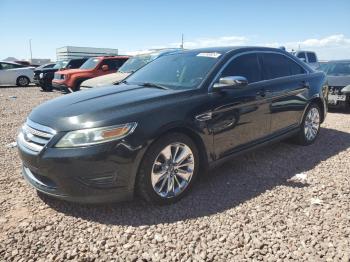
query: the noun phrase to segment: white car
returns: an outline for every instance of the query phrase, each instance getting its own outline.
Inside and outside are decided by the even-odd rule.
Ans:
[[[18,64],[17,63],[7,62],[0,61],[0,85],[12,85],[23,86],[27,86],[33,81],[34,71],[34,67],[29,67]]]

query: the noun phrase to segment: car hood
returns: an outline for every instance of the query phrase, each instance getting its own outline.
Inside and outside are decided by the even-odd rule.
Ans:
[[[58,71],[58,69],[50,68],[44,68],[42,69],[37,69],[33,71],[36,73],[43,73],[54,72]]]
[[[347,76],[328,76],[328,85],[331,86],[338,86],[342,87],[345,86],[350,85],[350,75],[345,75]]]
[[[131,74],[127,73],[117,72],[118,73],[113,73],[97,77],[89,79],[85,81],[81,84],[81,87],[91,87],[91,88],[104,86],[109,85],[111,85],[117,82],[119,82],[126,78],[126,77]]]
[[[136,121],[133,116],[140,112],[145,112],[146,105],[154,106],[157,101],[165,101],[167,96],[171,97],[175,93],[180,93],[184,91],[167,90],[143,87],[135,85],[126,85],[122,84],[117,86],[109,86],[83,91],[62,96],[46,102],[34,109],[29,116],[29,119],[35,122],[52,128],[58,131],[66,131],[103,126],[114,125],[120,123]]]
[[[33,67],[21,67],[23,68],[17,68],[11,69],[9,70],[14,71],[29,70],[34,71],[35,68]]]

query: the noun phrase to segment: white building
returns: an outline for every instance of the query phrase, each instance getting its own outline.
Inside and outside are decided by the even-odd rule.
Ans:
[[[118,55],[118,49],[104,48],[83,47],[67,46],[59,48],[56,49],[56,53],[57,61],[75,58],[93,57],[98,56],[114,55]]]

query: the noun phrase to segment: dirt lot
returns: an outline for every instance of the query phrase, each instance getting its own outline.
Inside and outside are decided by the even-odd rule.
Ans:
[[[69,259],[83,261],[225,261],[261,260],[268,261],[302,260],[309,261],[349,261],[350,257],[350,114],[341,112],[329,113],[316,143],[308,148],[285,143],[279,143],[239,157],[212,172],[199,181],[190,195],[175,205],[158,207],[147,204],[139,200],[121,204],[94,206],[83,206],[50,199],[36,193],[21,177],[21,165],[16,148],[8,148],[8,144],[14,141],[19,127],[33,107],[61,93],[42,93],[37,87],[24,88],[0,88],[0,260],[11,261],[61,261]]]

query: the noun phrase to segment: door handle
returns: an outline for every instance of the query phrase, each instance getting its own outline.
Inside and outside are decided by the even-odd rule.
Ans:
[[[256,92],[257,97],[258,96],[265,97],[266,96],[266,92],[265,89],[260,89],[260,90]]]
[[[310,87],[310,85],[308,81],[302,81],[301,84],[302,87],[305,88],[309,89]]]

